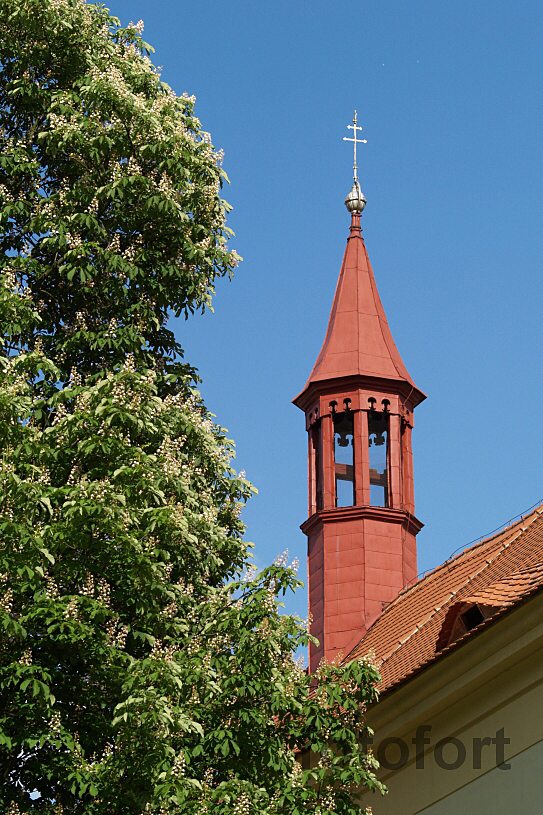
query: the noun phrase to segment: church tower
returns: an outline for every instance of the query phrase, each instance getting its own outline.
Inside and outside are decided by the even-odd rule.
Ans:
[[[366,203],[357,178],[356,151],[358,127],[356,113],[352,124],[354,147],[354,183],[345,203],[351,215],[350,231],[323,346],[303,391],[292,401],[305,412],[309,446],[308,465],[309,497],[308,518],[301,527],[308,538],[309,609],[313,619],[311,632],[319,641],[319,646],[310,645],[310,672],[314,672],[323,656],[330,662],[340,650],[345,656],[380,614],[384,605],[395,597],[417,574],[416,537],[422,526],[415,516],[411,438],[414,409],[425,397],[408,374],[390,332],[363,239],[359,220]]]

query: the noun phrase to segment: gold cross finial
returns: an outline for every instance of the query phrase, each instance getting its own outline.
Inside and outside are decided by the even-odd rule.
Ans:
[[[344,140],[349,141],[354,143],[354,164],[353,168],[354,172],[354,178],[355,182],[358,182],[357,169],[357,154],[356,149],[358,143],[362,143],[366,144],[368,140],[362,139],[357,139],[357,131],[362,131],[363,128],[361,126],[357,126],[357,114],[356,110],[354,111],[353,124],[351,125],[347,125],[348,129],[353,129],[353,134],[354,138],[344,137],[343,141]]]

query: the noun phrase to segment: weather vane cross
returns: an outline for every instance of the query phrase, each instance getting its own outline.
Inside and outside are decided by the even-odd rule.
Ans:
[[[351,125],[347,125],[348,129],[352,129],[354,138],[344,137],[343,140],[353,142],[354,150],[354,163],[353,167],[354,173],[354,178],[355,182],[358,182],[357,169],[357,144],[363,143],[366,144],[368,140],[362,139],[357,139],[357,131],[362,131],[363,128],[361,126],[357,126],[357,114],[356,110],[354,111],[353,124]]]

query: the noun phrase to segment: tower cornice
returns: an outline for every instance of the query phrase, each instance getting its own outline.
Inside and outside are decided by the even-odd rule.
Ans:
[[[302,392],[291,401],[304,412],[310,409],[317,398],[329,396],[333,397],[337,392],[368,391],[375,391],[379,393],[396,393],[405,404],[409,405],[412,410],[425,399],[426,395],[414,385],[404,379],[394,379],[356,374],[325,380],[309,381]]]
[[[423,528],[424,524],[408,511],[383,507],[361,506],[338,507],[325,510],[319,510],[309,517],[299,528],[308,536],[314,533],[322,524],[356,521],[371,520],[401,525],[412,535],[416,535]]]

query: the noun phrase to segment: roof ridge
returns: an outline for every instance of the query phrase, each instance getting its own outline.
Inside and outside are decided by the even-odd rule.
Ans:
[[[448,569],[457,561],[468,553],[470,554],[474,552],[479,548],[490,543],[500,536],[509,531],[512,531],[521,523],[532,515],[529,524],[533,523],[537,518],[543,514],[543,504],[538,504],[536,508],[523,515],[509,526],[494,533],[489,537],[475,543],[471,546],[467,545],[463,550],[456,555],[451,555],[447,560],[426,572],[413,583],[404,587],[396,597],[387,604],[382,613],[376,620],[374,624],[396,605],[396,603],[408,593],[413,591],[424,582],[428,578],[436,574],[441,570],[446,568]]]
[[[385,656],[381,660],[381,665],[388,661],[398,650],[429,622],[440,611],[463,589],[493,563],[516,541],[524,534],[533,521],[528,525],[523,527],[510,539],[504,542],[500,548],[490,560],[485,561],[481,567],[475,574],[468,576],[466,580],[454,591],[450,593],[448,597],[441,605],[434,607],[432,611],[421,624],[416,624],[412,631],[405,637]],[[535,511],[533,520],[542,515],[543,509]],[[382,614],[378,620],[382,619]],[[523,518],[519,520],[522,522]]]
[[[499,536],[512,529],[525,520],[532,516],[530,523],[538,517],[543,511],[543,501],[539,501],[528,510],[515,517],[491,532],[486,536],[473,540],[464,546],[461,551],[455,550],[442,565],[445,565],[462,556],[468,550],[474,550],[479,546],[483,545],[490,542]]]

